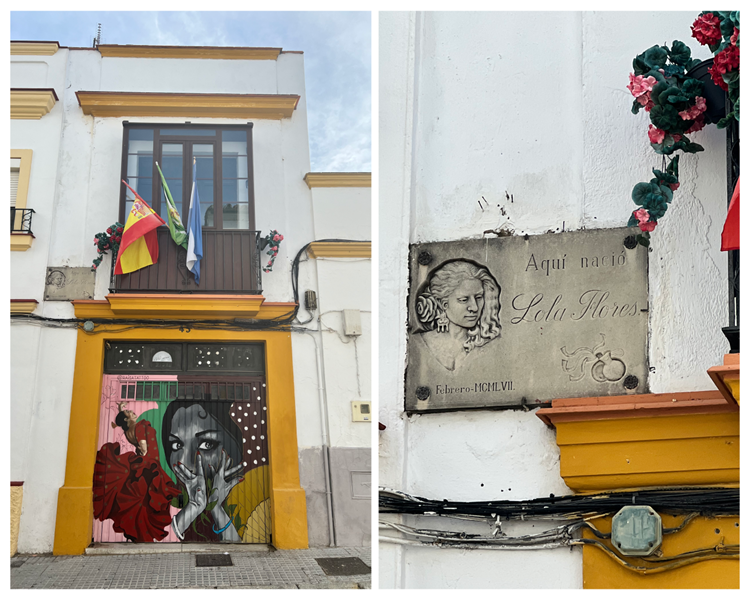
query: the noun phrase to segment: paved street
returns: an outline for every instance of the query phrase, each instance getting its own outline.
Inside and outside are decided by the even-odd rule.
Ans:
[[[196,557],[202,553],[186,552],[147,554],[100,554],[77,556],[19,555],[11,559],[11,589],[159,589],[190,588],[335,589],[363,589],[371,587],[371,575],[327,575],[315,559],[322,558],[358,558],[371,568],[370,548],[321,548],[302,550],[282,550],[266,552],[229,552],[234,566],[210,567],[196,567]]]

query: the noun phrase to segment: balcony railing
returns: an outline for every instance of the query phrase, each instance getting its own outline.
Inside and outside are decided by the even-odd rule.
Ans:
[[[11,207],[11,233],[17,233],[32,234],[31,227],[32,214],[36,211],[32,209],[20,208]]]
[[[170,293],[237,294],[258,295],[262,293],[260,253],[258,246],[260,231],[203,230],[203,257],[200,264],[200,284],[196,285],[194,275],[186,269],[186,250],[174,243],[166,226],[157,229],[159,256],[156,264],[125,275],[114,275],[114,258],[111,275],[110,293]]]

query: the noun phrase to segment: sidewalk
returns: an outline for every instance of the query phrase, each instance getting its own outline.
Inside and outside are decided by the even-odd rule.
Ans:
[[[371,575],[327,575],[316,559],[331,558],[360,559],[371,568],[370,548],[317,548],[304,550],[252,551],[229,551],[233,566],[211,567],[196,567],[196,557],[207,554],[203,552],[183,551],[171,553],[88,554],[81,556],[22,555],[11,558],[11,589],[150,589],[201,588],[322,589],[367,589],[371,587]],[[210,553],[223,555],[225,549],[214,547]],[[134,544],[122,544],[132,550]]]

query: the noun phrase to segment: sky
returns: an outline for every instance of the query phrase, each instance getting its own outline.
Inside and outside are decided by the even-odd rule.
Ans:
[[[102,24],[101,44],[274,47],[304,52],[311,165],[312,172],[369,172],[371,168],[371,12],[117,12],[97,11],[55,12],[36,11],[32,12],[11,12],[10,40],[57,41],[63,47],[92,47],[98,23]]]

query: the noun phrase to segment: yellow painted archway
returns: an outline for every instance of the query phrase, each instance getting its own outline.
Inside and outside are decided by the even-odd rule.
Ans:
[[[53,554],[58,555],[82,555],[91,542],[93,517],[92,487],[99,418],[100,398],[106,341],[186,341],[261,342],[265,344],[267,386],[271,516],[273,546],[282,549],[308,548],[306,502],[304,490],[300,487],[291,336],[290,331],[251,331],[187,330],[141,327],[126,329],[120,324],[97,325],[93,333],[78,332],[64,485],[59,489]],[[247,318],[249,309],[254,319],[273,319],[290,312],[295,306],[291,303],[265,303],[261,297],[222,296],[196,297],[153,295],[130,295],[130,300],[120,293],[114,306],[108,301],[74,301],[76,318],[116,319],[126,316],[142,319],[218,319]]]

